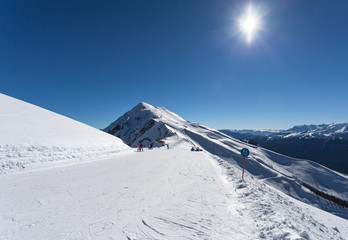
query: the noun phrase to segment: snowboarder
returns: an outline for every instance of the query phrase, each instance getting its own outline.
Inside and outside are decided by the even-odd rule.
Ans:
[[[143,146],[144,145],[140,144],[140,151],[143,151]]]
[[[167,148],[168,150],[169,148],[169,144],[166,144]]]

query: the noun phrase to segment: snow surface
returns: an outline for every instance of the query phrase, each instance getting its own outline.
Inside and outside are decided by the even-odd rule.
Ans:
[[[316,196],[302,186],[303,182],[321,191],[339,198],[348,202],[348,177],[311,161],[292,158],[258,147],[241,142],[218,131],[200,124],[187,121],[166,109],[161,107],[154,107],[146,103],[141,103],[111,124],[104,130],[121,138],[135,148],[140,142],[145,146],[151,142],[155,142],[160,139],[171,146],[175,146],[182,143],[188,144],[188,148],[194,147],[198,147],[222,158],[239,168],[243,166],[243,160],[240,153],[241,149],[247,147],[250,151],[250,155],[247,160],[246,169],[259,179],[285,193],[297,199],[348,219],[348,210],[329,203],[325,200]]]
[[[272,152],[246,145],[204,125],[191,123],[163,108],[157,108],[143,103],[139,105],[141,113],[156,116],[151,128],[134,128],[133,137],[140,139],[146,135],[148,139],[164,133],[164,140],[171,148],[162,147],[140,152],[132,151],[117,138],[62,116],[0,94],[1,116],[1,132],[9,137],[0,137],[1,153],[1,162],[5,162],[4,157],[26,169],[16,168],[4,174],[0,174],[0,239],[138,239],[306,239],[348,239],[348,220],[319,209],[293,198],[315,204],[322,208],[324,203],[329,206],[326,211],[344,214],[327,202],[311,199],[314,195],[305,189],[297,189],[298,185],[291,168],[299,166],[300,177],[307,177],[308,169],[315,171],[312,180],[320,186],[335,193],[340,189],[345,197],[346,177],[338,178],[334,172],[308,161],[298,164],[296,160]],[[247,146],[251,151],[243,181],[241,179],[241,164],[240,149]],[[189,151],[193,145],[205,148],[202,152]],[[90,157],[76,161],[72,154]],[[30,155],[28,150],[38,146],[38,151]],[[138,122],[148,123],[151,119],[139,118]],[[321,183],[330,180],[335,182],[330,184]],[[132,119],[131,114],[125,124]]]
[[[36,163],[40,163],[70,159],[74,159],[79,161],[93,157],[104,157],[111,156],[130,151],[130,148],[119,139],[89,126],[63,116],[33,105],[5,95],[0,93],[0,173],[7,172],[12,169],[22,169],[26,167],[31,167]]]
[[[298,201],[254,178],[249,173],[245,175],[245,181],[241,181],[241,170],[225,161],[205,152],[192,152],[187,149],[188,145],[181,143],[174,149],[163,148],[113,157],[108,159],[35,170],[29,170],[0,176],[0,210],[0,239],[179,239],[332,239],[348,239],[348,221]]]
[[[147,147],[152,142],[156,147],[161,145],[155,140],[162,139],[175,135],[168,127],[168,125],[176,125],[183,126],[188,122],[176,114],[167,110],[167,109],[160,107],[155,107],[143,102],[141,102],[131,110],[126,113],[108,126],[103,131],[107,132],[120,138],[124,141],[129,145],[136,148],[138,144],[142,144]]]

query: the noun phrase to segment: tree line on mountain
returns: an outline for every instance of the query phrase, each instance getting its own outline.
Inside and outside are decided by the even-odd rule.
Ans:
[[[348,202],[341,199],[335,196],[328,194],[317,189],[313,187],[308,184],[304,183],[301,183],[303,186],[307,188],[311,191],[318,196],[319,196],[332,202],[342,207],[347,208],[348,208]]]

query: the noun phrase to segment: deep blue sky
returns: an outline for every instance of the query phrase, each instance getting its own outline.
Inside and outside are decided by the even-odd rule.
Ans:
[[[98,128],[103,128],[142,101],[157,106],[163,106],[190,121],[203,123],[214,128],[289,128],[297,124],[348,122],[348,0],[329,1],[325,0],[213,1],[209,0],[181,1],[121,1],[59,0],[55,1],[37,0],[1,0],[0,5],[0,92],[70,117]],[[263,13],[263,29],[250,45],[236,32],[236,22],[249,2]]]

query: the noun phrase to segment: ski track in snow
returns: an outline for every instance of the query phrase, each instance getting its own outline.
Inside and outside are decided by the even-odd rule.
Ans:
[[[0,239],[7,239],[128,239],[223,239],[227,236],[233,236],[239,239],[252,239],[255,231],[251,231],[248,223],[252,220],[241,216],[233,209],[234,201],[226,187],[222,182],[218,173],[219,169],[208,156],[202,153],[192,153],[188,151],[178,151],[161,149],[142,153],[136,153],[110,159],[54,168],[10,174],[1,176],[1,189],[5,189],[1,194],[0,206],[6,206],[2,211],[1,226]],[[249,227],[245,231],[239,226],[240,222]]]
[[[145,146],[149,146],[151,142],[156,146],[161,146],[164,142],[172,147],[186,148],[197,147],[222,158],[237,168],[243,167],[243,161],[240,154],[241,149],[247,147],[250,151],[249,161],[246,166],[246,170],[269,185],[294,198],[317,207],[335,215],[348,219],[348,210],[331,203],[324,199],[316,197],[304,184],[312,187],[320,191],[343,200],[348,200],[348,177],[331,170],[317,163],[307,160],[296,159],[239,141],[220,132],[198,123],[193,123],[185,120],[174,113],[164,108],[152,106],[146,103],[140,103],[103,130],[121,138],[130,145],[134,147],[141,143]],[[161,139],[162,144],[156,140]]]
[[[348,239],[348,221],[300,202],[250,176],[245,171],[245,181],[241,181],[241,170],[218,158],[204,152],[192,152],[181,149],[166,149],[162,148],[95,161],[30,171],[30,170],[0,176],[0,207],[1,211],[0,222],[0,239],[153,239],[332,239]]]

